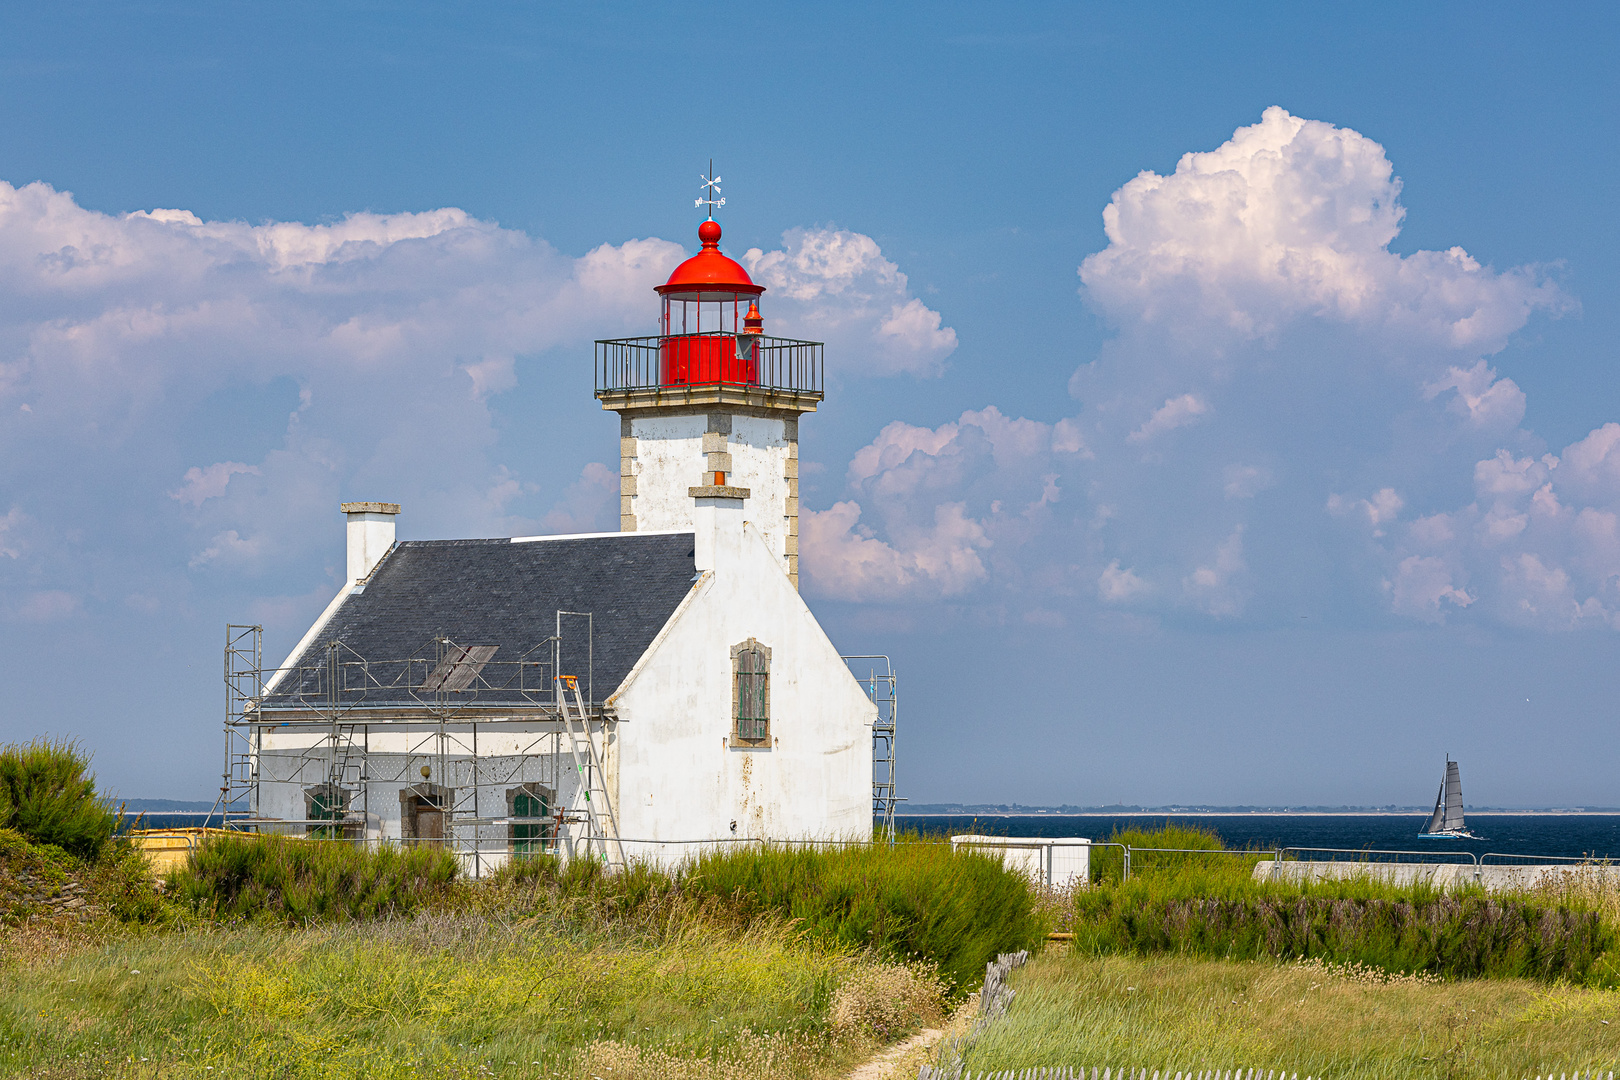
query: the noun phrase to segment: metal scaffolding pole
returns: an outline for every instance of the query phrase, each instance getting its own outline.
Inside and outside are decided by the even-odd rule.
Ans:
[[[872,809],[877,831],[880,837],[893,845],[895,838],[894,816],[899,799],[896,787],[896,743],[898,710],[897,691],[897,675],[887,655],[867,655],[845,656],[844,660],[878,710],[873,725],[873,776]]]

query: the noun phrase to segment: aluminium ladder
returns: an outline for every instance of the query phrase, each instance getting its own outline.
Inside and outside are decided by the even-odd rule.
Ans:
[[[579,691],[577,677],[559,676],[555,678],[556,698],[569,743],[573,763],[579,780],[589,831],[589,840],[594,841],[602,860],[609,865],[625,866],[625,861],[615,813],[607,788],[603,758],[606,748],[606,721],[603,726],[604,741],[603,754],[599,754],[590,729],[590,722]],[[574,702],[571,710],[566,691],[572,691]],[[614,852],[608,850],[609,841],[613,844]]]

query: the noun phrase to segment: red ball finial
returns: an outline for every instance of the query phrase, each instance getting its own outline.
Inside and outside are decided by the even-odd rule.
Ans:
[[[701,223],[698,229],[698,236],[704,248],[716,248],[722,234],[720,223],[710,219]]]

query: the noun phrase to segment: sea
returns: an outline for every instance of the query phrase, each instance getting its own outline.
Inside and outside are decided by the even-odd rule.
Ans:
[[[1034,837],[1082,837],[1100,841],[1125,828],[1156,828],[1170,821],[1214,831],[1228,848],[1312,848],[1341,850],[1298,853],[1312,859],[1359,858],[1365,851],[1409,852],[1386,857],[1393,861],[1415,861],[1449,855],[1468,861],[1467,854],[1496,856],[1491,861],[1508,863],[1544,859],[1620,859],[1620,814],[1543,813],[1527,814],[1469,812],[1467,821],[1478,840],[1425,840],[1417,835],[1429,815],[1390,813],[1315,814],[1300,813],[1178,814],[896,815],[897,828],[940,837],[968,833]],[[148,812],[138,827],[167,828],[221,823],[218,816],[194,812]]]
[[[1115,815],[1050,813],[1037,815],[896,815],[897,829],[935,835],[972,833],[1033,837],[1082,837],[1100,841],[1125,828],[1156,828],[1168,822],[1215,831],[1228,848],[1317,848],[1342,850],[1298,853],[1312,859],[1357,858],[1367,851],[1414,852],[1418,854],[1386,856],[1392,861],[1418,861],[1448,854],[1468,862],[1467,854],[1498,856],[1488,861],[1510,863],[1536,859],[1620,858],[1620,814],[1540,813],[1536,814],[1468,813],[1468,827],[1480,838],[1473,840],[1431,840],[1418,838],[1429,814],[1169,814]]]

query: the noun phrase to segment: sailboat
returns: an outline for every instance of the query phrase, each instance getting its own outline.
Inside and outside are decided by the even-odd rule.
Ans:
[[[1466,828],[1461,790],[1459,765],[1447,756],[1446,770],[1431,817],[1420,832],[1419,837],[1425,839],[1478,839]]]

